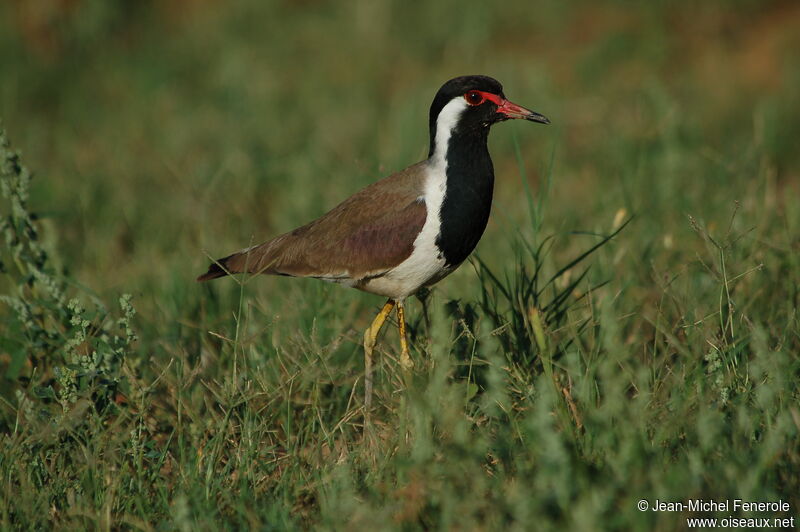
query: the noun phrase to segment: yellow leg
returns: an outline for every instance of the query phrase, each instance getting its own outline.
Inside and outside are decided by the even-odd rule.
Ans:
[[[413,361],[411,360],[406,337],[406,324],[404,314],[404,306],[402,301],[397,301],[397,307],[398,325],[401,349],[400,360],[400,364],[404,369],[409,370],[413,368]]]
[[[369,328],[365,331],[364,338],[365,364],[365,412],[368,411],[371,405],[371,399],[373,383],[372,376],[373,350],[376,343],[378,333],[389,315],[395,306],[395,300],[389,299],[375,318]]]

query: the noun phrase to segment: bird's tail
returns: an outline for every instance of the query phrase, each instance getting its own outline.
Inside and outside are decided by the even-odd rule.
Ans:
[[[196,280],[202,282],[226,276],[235,273],[240,273],[244,271],[247,255],[247,251],[240,251],[223,258],[216,260],[209,265],[207,272],[199,276]]]
[[[198,283],[237,273],[293,275],[277,268],[276,263],[280,257],[287,242],[287,235],[282,235],[262,244],[246,248],[220,259],[216,260],[209,265],[207,272],[197,278]]]

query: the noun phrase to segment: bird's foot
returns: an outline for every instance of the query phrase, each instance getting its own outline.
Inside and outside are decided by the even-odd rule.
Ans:
[[[412,360],[408,351],[406,350],[401,352],[400,359],[400,364],[402,368],[406,371],[410,371],[414,369],[414,364]]]

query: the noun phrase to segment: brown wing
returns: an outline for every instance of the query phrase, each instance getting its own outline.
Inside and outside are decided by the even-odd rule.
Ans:
[[[238,252],[215,262],[199,280],[207,280],[237,272],[264,273],[335,279],[359,279],[382,274],[407,258],[413,250],[413,243],[424,225],[427,213],[423,198],[424,172],[424,161],[381,180],[360,191],[321,217],[303,226],[255,247]]]

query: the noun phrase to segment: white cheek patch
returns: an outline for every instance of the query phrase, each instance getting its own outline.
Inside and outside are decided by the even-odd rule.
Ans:
[[[435,151],[431,159],[431,163],[435,166],[444,169],[446,165],[445,161],[449,140],[463,113],[469,106],[463,97],[459,96],[454,98],[444,106],[437,118],[435,138]]]

